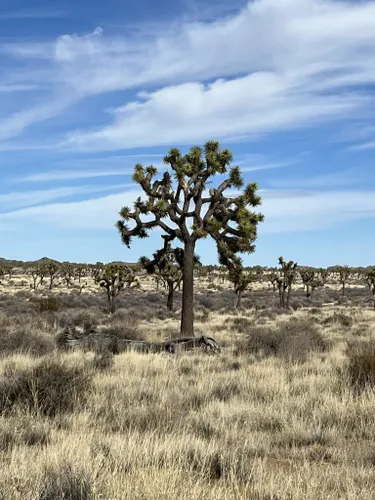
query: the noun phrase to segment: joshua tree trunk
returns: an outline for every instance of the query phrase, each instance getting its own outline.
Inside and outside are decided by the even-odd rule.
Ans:
[[[306,285],[306,296],[308,299],[311,295],[311,289],[310,285]]]
[[[107,296],[109,313],[112,314],[115,312],[115,295],[111,290],[107,290]]]
[[[242,290],[238,290],[236,293],[237,297],[236,308],[237,309],[241,307],[241,303],[243,291]]]
[[[194,264],[194,258],[195,242],[190,238],[185,244],[184,250],[183,273],[182,309],[181,318],[181,336],[185,336],[190,337],[194,336],[194,283],[194,274],[193,270]]]
[[[171,311],[173,311],[174,299],[174,282],[168,282],[168,292],[167,305],[167,309]]]
[[[54,278],[51,274],[50,279],[49,290],[52,290],[53,288],[53,282]]]
[[[345,296],[345,287],[346,283],[344,281],[342,284],[342,295]]]
[[[289,285],[287,294],[286,307],[288,310],[290,306],[291,289],[292,289],[291,285]]]

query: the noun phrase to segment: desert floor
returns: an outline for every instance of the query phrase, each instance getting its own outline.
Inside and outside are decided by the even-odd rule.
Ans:
[[[245,295],[242,310],[234,310],[235,296],[226,283],[196,279],[196,332],[214,337],[223,346],[222,353],[213,355],[197,352],[176,355],[127,353],[110,356],[81,351],[65,352],[56,348],[59,331],[66,325],[82,327],[86,330],[102,326],[124,338],[162,340],[178,335],[180,293],[176,294],[176,312],[167,313],[165,290],[156,291],[154,281],[143,279],[140,290],[126,290],[119,298],[116,313],[111,317],[107,315],[105,294],[88,278],[85,290],[68,289],[61,283],[50,293],[45,286],[35,293],[29,289],[30,277],[17,275],[10,281],[4,280],[0,290],[0,498],[8,500],[104,499],[109,500],[196,500],[221,499],[288,500],[375,499],[375,312],[368,301],[370,294],[363,284],[350,282],[345,298],[341,296],[340,287],[332,283],[307,300],[300,286],[293,292],[291,312],[277,309],[277,296],[267,284],[259,284]],[[48,296],[56,298],[49,310]]]

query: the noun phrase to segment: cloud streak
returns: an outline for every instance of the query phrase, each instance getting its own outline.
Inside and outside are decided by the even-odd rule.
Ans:
[[[263,202],[260,210],[265,216],[265,223],[260,226],[260,234],[318,230],[325,230],[341,224],[374,216],[375,212],[375,192],[370,190],[366,191],[355,191],[347,190],[319,192],[315,191],[300,191],[263,190],[261,194]],[[36,207],[25,208],[4,214],[0,214],[0,226],[30,223],[42,223],[48,226],[76,229],[110,229],[118,218],[118,213],[122,206],[130,206],[138,196],[142,195],[141,191],[135,190],[130,190],[93,199],[62,203],[54,203]]]
[[[72,186],[41,190],[22,192],[12,192],[5,194],[0,194],[0,206],[2,206],[4,211],[8,211],[20,208],[21,207],[28,207],[52,201],[58,199],[79,195],[86,195],[90,193],[99,193],[104,191],[108,192],[112,192],[119,189],[121,190],[133,186],[133,184],[117,184],[119,185],[96,186]],[[43,205],[39,208],[43,210],[48,209],[48,205]]]
[[[65,11],[61,10],[56,10],[45,8],[34,8],[30,9],[17,9],[17,10],[0,13],[0,21],[3,20],[10,21],[8,20],[29,19],[48,19],[65,17],[69,14]]]

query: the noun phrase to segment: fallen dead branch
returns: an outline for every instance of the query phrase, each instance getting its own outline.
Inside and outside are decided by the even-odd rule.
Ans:
[[[61,348],[70,349],[75,349],[79,348],[87,350],[93,350],[97,352],[109,351],[115,354],[132,350],[144,353],[166,353],[175,354],[180,352],[196,350],[201,350],[208,353],[217,353],[221,351],[220,346],[216,340],[211,337],[204,336],[179,338],[162,342],[151,342],[139,340],[132,340],[124,339],[114,336],[108,336],[103,332],[93,331],[86,335],[80,335],[72,329],[67,326],[58,336],[57,342]]]

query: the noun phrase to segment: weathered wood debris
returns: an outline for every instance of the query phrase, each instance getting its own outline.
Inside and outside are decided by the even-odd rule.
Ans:
[[[76,349],[93,350],[97,352],[109,351],[115,354],[132,350],[144,353],[166,353],[175,354],[180,352],[196,350],[201,350],[208,353],[217,353],[221,351],[220,346],[216,340],[211,337],[204,336],[179,338],[161,342],[151,342],[140,340],[132,340],[120,338],[113,335],[106,335],[105,332],[93,331],[85,335],[83,335],[71,328],[67,327],[58,334],[57,341],[59,347],[67,349]]]

